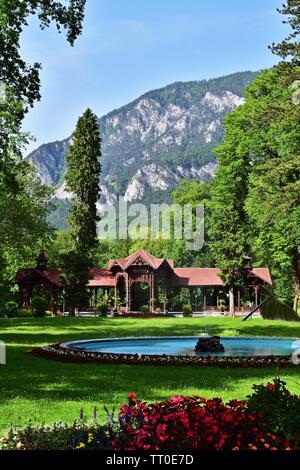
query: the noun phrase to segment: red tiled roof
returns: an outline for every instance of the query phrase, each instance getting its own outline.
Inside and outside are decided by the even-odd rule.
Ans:
[[[60,269],[52,268],[48,268],[44,270],[32,269],[23,269],[18,272],[15,278],[14,282],[18,283],[24,279],[31,276],[40,276],[46,279],[53,284],[58,286],[62,284],[60,277],[64,272]],[[95,286],[114,286],[114,276],[112,272],[105,269],[95,268],[90,270],[91,279],[89,281],[87,285],[90,287]]]
[[[223,280],[219,277],[220,271],[218,268],[175,268],[174,270],[175,276],[171,280],[171,285],[184,286],[223,286]],[[271,285],[272,283],[270,273],[268,268],[254,268],[252,271],[253,274],[258,277],[263,281]]]
[[[173,260],[159,259],[142,249],[140,249],[126,258],[121,258],[114,260],[110,260],[109,265],[109,269],[96,268],[90,269],[91,278],[86,286],[91,287],[106,287],[115,286],[115,278],[114,274],[111,270],[112,266],[117,263],[123,270],[127,269],[139,256],[154,269],[158,269],[161,265],[165,263],[172,269],[173,273],[169,280],[171,286],[223,286],[223,282],[219,275],[221,271],[217,268],[173,268],[174,265]],[[17,274],[14,282],[18,283],[27,277],[34,276],[39,276],[43,277],[53,284],[58,286],[62,284],[60,277],[63,273],[62,269],[48,268],[43,270],[35,269],[22,269]],[[268,268],[253,268],[252,274],[264,282],[271,285],[272,281],[270,273]]]
[[[115,286],[115,281],[114,276],[112,272],[106,269],[96,268],[94,268],[90,270],[91,279],[89,281],[87,285],[89,287],[106,287]]]
[[[109,270],[116,262],[122,269],[126,269],[134,263],[136,259],[140,257],[154,269],[158,269],[166,261],[172,269],[174,265],[173,260],[167,260],[163,258],[157,258],[145,250],[144,249],[140,249],[130,255],[126,258],[119,258],[115,260],[109,260]]]
[[[60,269],[52,268],[48,268],[43,270],[35,269],[21,269],[17,274],[14,280],[15,284],[30,276],[35,275],[43,277],[53,284],[56,285],[61,285],[60,275],[64,272]]]
[[[253,274],[262,280],[270,285],[272,285],[272,280],[270,272],[268,268],[253,268],[252,270]]]
[[[219,276],[220,271],[216,268],[175,268],[174,270],[175,276],[171,279],[171,283],[175,285],[182,286],[208,286],[212,285],[217,286],[222,286],[223,282]]]

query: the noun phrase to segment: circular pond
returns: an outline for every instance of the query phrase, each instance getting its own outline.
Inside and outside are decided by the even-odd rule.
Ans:
[[[124,338],[102,339],[89,340],[65,343],[60,345],[63,349],[76,350],[81,350],[91,353],[106,353],[132,355],[134,354],[143,355],[194,356],[228,356],[233,357],[248,356],[252,357],[261,356],[281,356],[290,355],[299,349],[299,342],[294,339],[282,338],[250,337],[222,337],[221,341],[226,351],[217,353],[207,352],[196,353],[194,349],[199,337],[160,337],[138,338]]]

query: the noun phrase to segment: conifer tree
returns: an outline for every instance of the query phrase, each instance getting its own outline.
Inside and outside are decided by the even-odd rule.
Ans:
[[[74,250],[62,255],[62,265],[64,269],[64,281],[70,317],[75,315],[75,307],[84,307],[88,302],[86,287],[89,277],[89,267],[91,263],[92,255],[98,246],[97,233],[97,223],[99,219],[96,205],[100,195],[100,187],[99,180],[101,168],[99,159],[101,155],[101,140],[97,116],[88,108],[78,120],[66,160],[67,168],[65,179],[67,188],[73,195],[73,205],[70,210],[69,220],[71,227],[71,234],[74,244]]]
[[[277,44],[273,43],[271,47],[272,52],[277,55],[286,60],[291,56],[291,63],[294,65],[300,65],[300,45],[299,41],[300,29],[300,5],[299,0],[287,0],[278,11],[280,13],[287,16],[287,19],[282,22],[285,24],[289,24],[291,28],[291,32],[289,36],[282,41],[283,42]]]
[[[87,255],[88,256],[96,248],[98,243],[97,236],[97,223],[99,219],[96,205],[100,195],[100,187],[99,180],[101,168],[99,158],[101,155],[101,141],[97,116],[88,108],[83,115],[79,118],[72,140],[66,160],[67,164],[67,170],[65,178],[67,188],[73,195],[73,199],[74,205],[71,207],[69,219],[72,233],[77,251]]]

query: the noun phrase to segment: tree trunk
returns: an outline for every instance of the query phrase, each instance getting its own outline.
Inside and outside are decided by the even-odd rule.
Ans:
[[[298,310],[300,307],[300,252],[298,247],[294,255],[293,264],[293,268],[294,282],[295,292],[294,303],[293,308],[296,313],[299,314]]]
[[[235,317],[235,313],[234,298],[234,288],[232,287],[230,287],[229,292],[229,317]]]
[[[295,282],[295,292],[293,308],[294,310],[297,314],[300,314],[300,282]]]
[[[69,316],[71,317],[75,317],[75,306],[73,305],[69,305]]]

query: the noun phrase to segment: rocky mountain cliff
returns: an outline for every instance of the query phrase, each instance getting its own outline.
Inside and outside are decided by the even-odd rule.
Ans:
[[[178,82],[163,88],[149,92],[127,105],[100,118],[99,123],[102,140],[102,166],[101,185],[102,193],[101,202],[113,203],[120,194],[128,201],[159,202],[168,202],[172,191],[182,178],[197,178],[206,182],[212,178],[216,165],[212,149],[221,141],[223,134],[222,122],[225,115],[243,102],[244,87],[258,75],[254,72],[242,72],[215,79],[189,82]],[[52,221],[58,226],[63,226],[68,204],[68,193],[64,190],[63,177],[65,169],[64,156],[71,139],[71,137],[64,140],[42,145],[28,156],[38,167],[42,181],[57,187],[56,195],[60,203],[56,213],[51,215]]]

